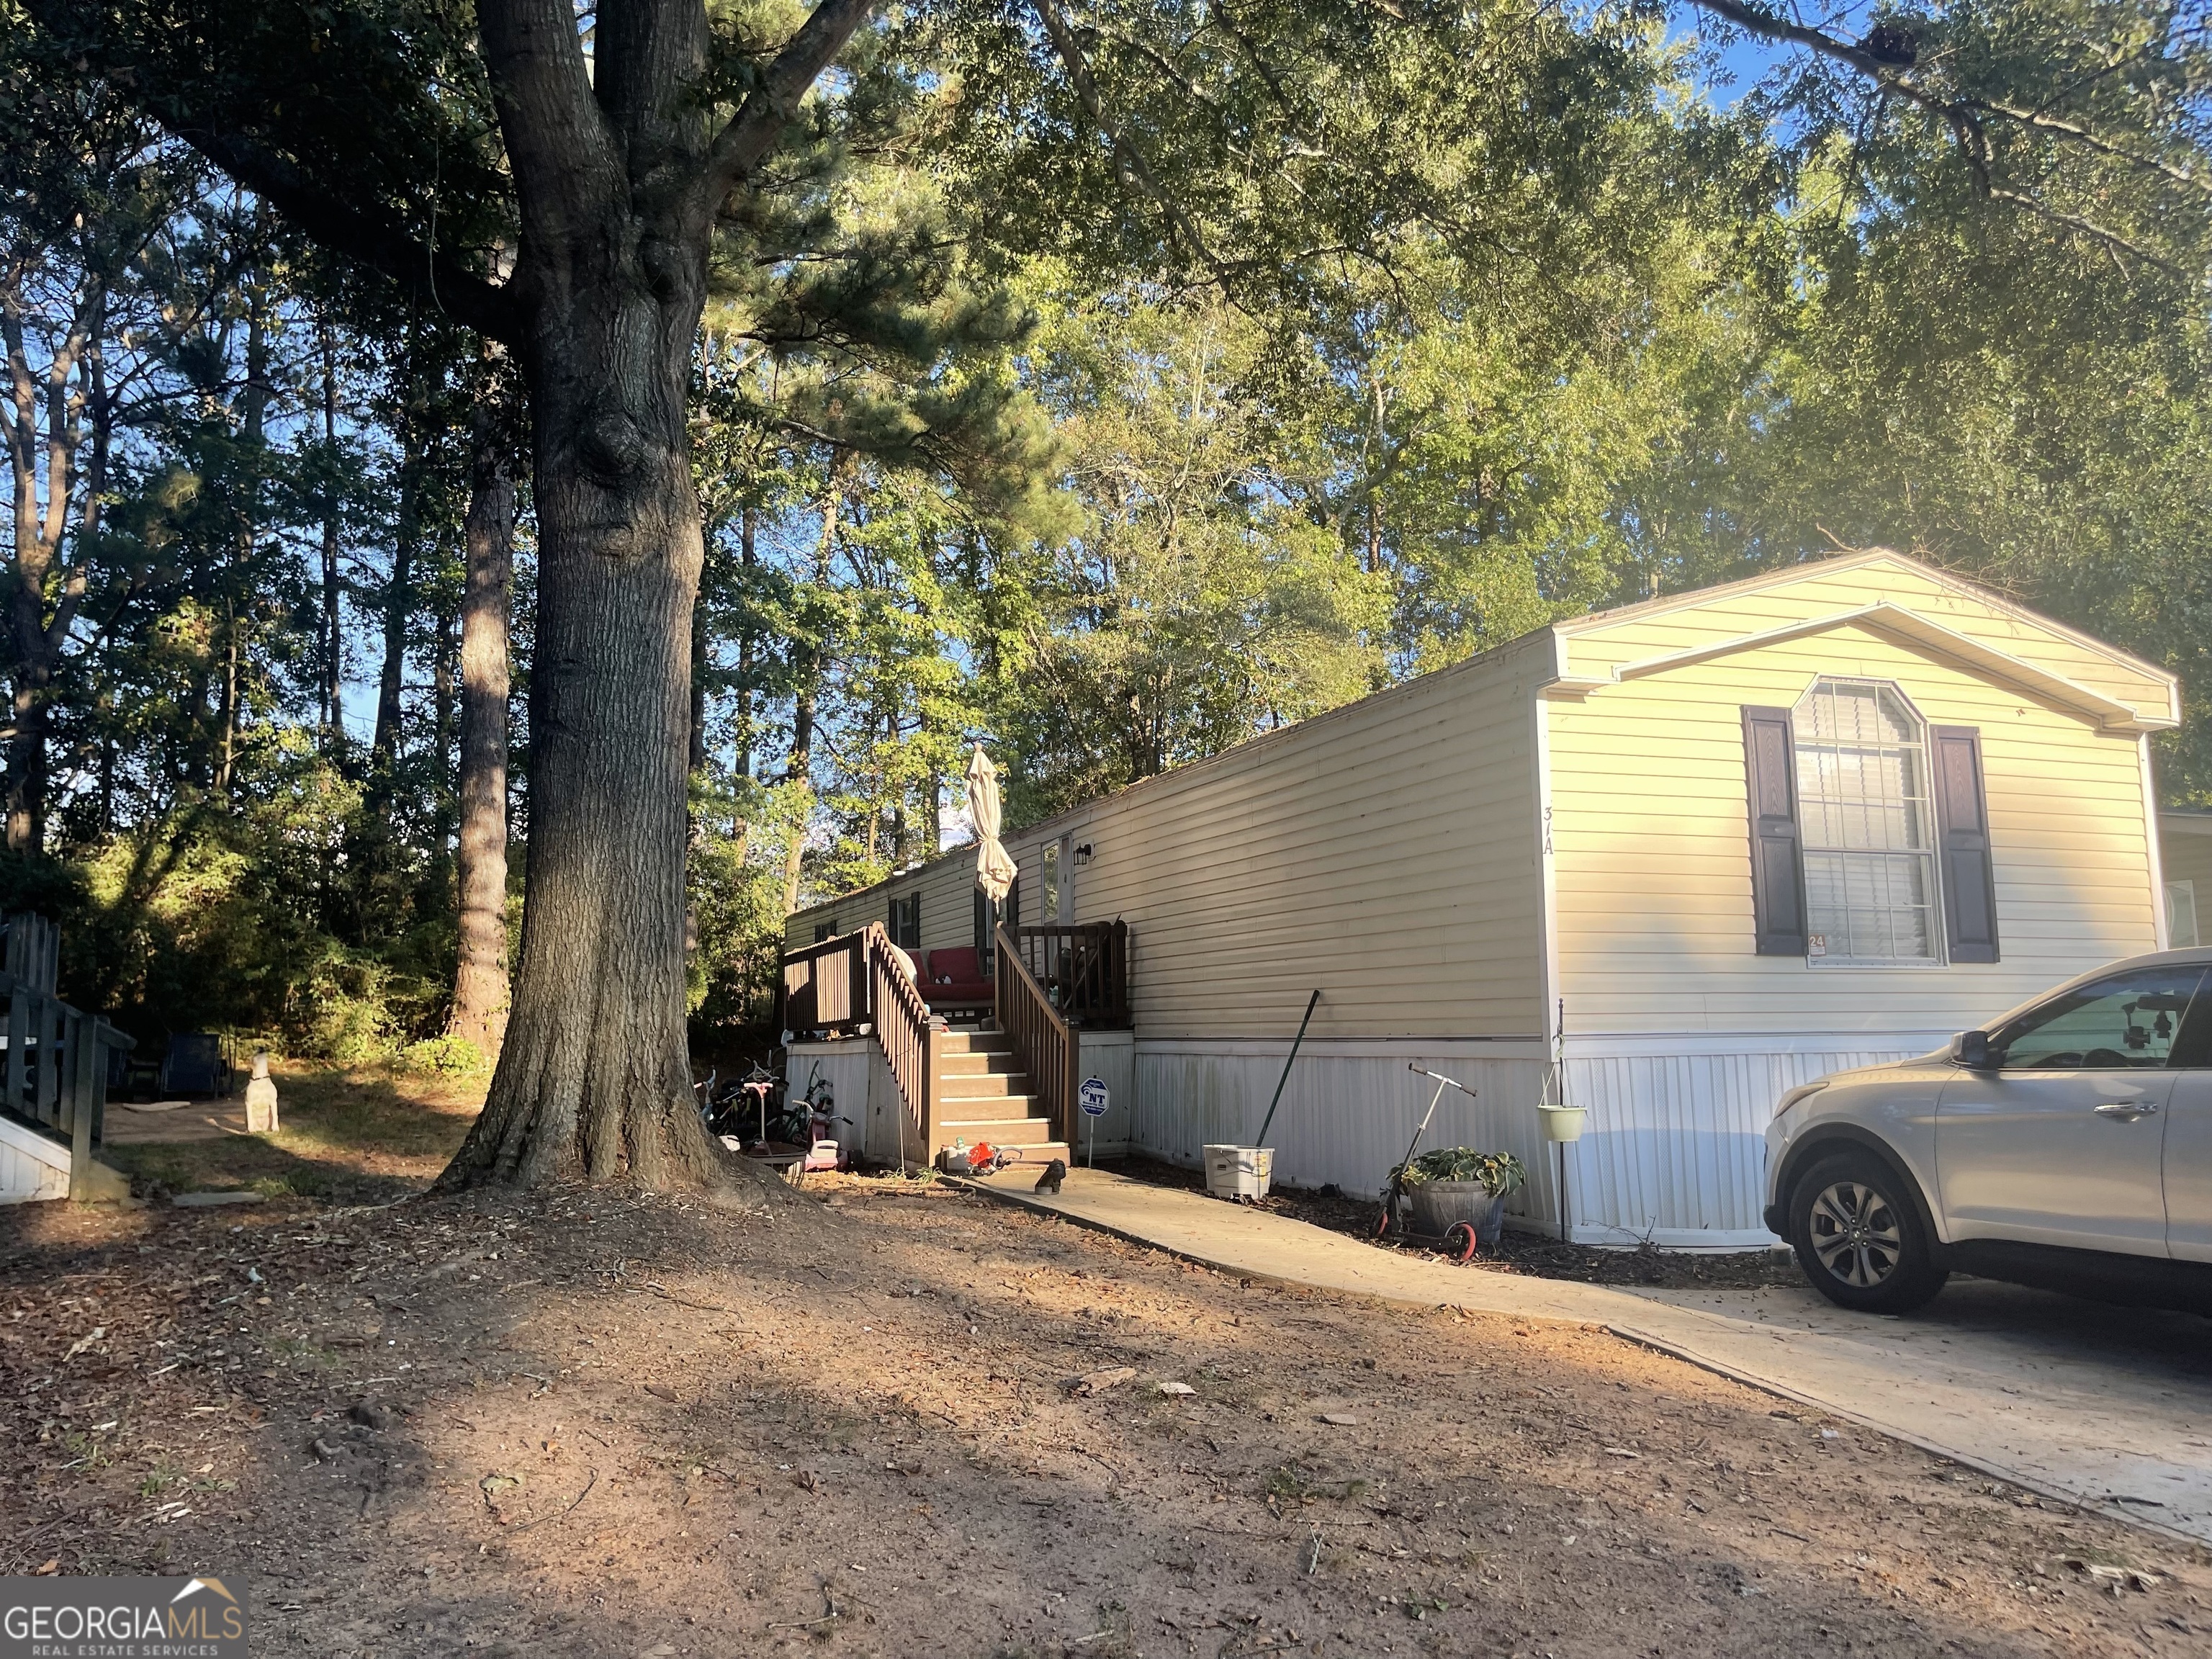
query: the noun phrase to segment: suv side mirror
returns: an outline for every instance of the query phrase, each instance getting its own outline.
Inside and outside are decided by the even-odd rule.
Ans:
[[[1988,1032],[1977,1030],[1962,1032],[1954,1036],[1951,1048],[1951,1057],[1956,1064],[1971,1070],[1989,1069],[1992,1063],[1990,1038]]]

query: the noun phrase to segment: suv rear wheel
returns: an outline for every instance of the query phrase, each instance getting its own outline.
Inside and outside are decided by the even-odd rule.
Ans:
[[[1882,1160],[1864,1151],[1848,1150],[1822,1158],[1801,1176],[1793,1189],[1788,1214],[1791,1242],[1801,1267],[1820,1292],[1841,1307],[1876,1313],[1905,1313],[1923,1306],[1943,1287],[1948,1272],[1935,1264],[1930,1240],[1900,1176]]]

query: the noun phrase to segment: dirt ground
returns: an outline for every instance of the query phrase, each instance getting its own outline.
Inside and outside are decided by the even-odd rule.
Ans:
[[[39,1205],[0,1214],[0,1571],[240,1573],[250,1584],[263,1655],[940,1655],[959,1659],[1314,1656],[2202,1655],[2212,1647],[2212,1564],[2201,1551],[2050,1504],[1587,1328],[1400,1310],[1248,1284],[978,1197],[888,1180],[833,1178],[804,1195],[759,1188],[744,1209],[580,1191],[339,1206],[294,1194],[237,1208],[101,1212]]]

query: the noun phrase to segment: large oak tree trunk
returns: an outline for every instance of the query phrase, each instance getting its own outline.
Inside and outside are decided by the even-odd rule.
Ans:
[[[496,1055],[502,1042],[509,1006],[506,894],[507,871],[507,718],[512,550],[517,493],[489,399],[479,404],[472,433],[473,474],[465,529],[466,572],[461,609],[458,864],[459,958],[449,1032],[470,1041],[488,1055]]]
[[[662,272],[659,295],[638,263],[640,229],[615,207],[573,256],[584,264],[607,251],[630,253],[617,268],[549,292],[519,356],[531,396],[539,599],[531,679],[531,781],[526,908],[512,1011],[487,1107],[444,1179],[447,1184],[575,1175],[658,1188],[707,1183],[719,1166],[692,1101],[685,1024],[684,921],[691,617],[704,550],[684,428],[690,349],[705,292],[704,254]]]
[[[691,618],[704,552],[685,425],[692,355],[706,294],[708,248],[714,217],[731,187],[757,165],[875,0],[822,0],[718,133],[693,92],[708,72],[708,18],[698,0],[645,0],[597,12],[592,62],[585,63],[568,0],[483,0],[477,15],[521,213],[511,339],[530,397],[538,546],[526,908],[509,1024],[486,1107],[441,1184],[575,1176],[656,1188],[709,1183],[721,1158],[694,1109],[685,1029],[684,918]]]

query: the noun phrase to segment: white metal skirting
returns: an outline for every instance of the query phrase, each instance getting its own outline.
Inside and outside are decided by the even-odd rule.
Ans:
[[[1569,1039],[1565,1066],[1566,1099],[1589,1109],[1584,1138],[1567,1148],[1564,1164],[1575,1240],[1627,1247],[1645,1241],[1670,1249],[1756,1249],[1776,1242],[1763,1223],[1765,1127],[1782,1092],[1829,1072],[1925,1054],[1941,1040],[1926,1032],[1789,1037],[1714,1034]],[[1308,1189],[1332,1183],[1353,1194],[1378,1194],[1405,1150],[1435,1085],[1407,1069],[1410,1060],[1451,1075],[1478,1091],[1475,1101],[1447,1091],[1423,1147],[1462,1145],[1517,1154],[1529,1170],[1529,1187],[1508,1204],[1508,1217],[1555,1232],[1559,1224],[1559,1151],[1542,1142],[1535,1110],[1547,1068],[1543,1045],[1536,1042],[1309,1042],[1295,1065],[1267,1141],[1276,1149],[1275,1180]],[[1282,1070],[1285,1043],[1139,1038],[1131,1136],[1136,1148],[1182,1164],[1195,1164],[1208,1142],[1251,1142]]]
[[[1447,1090],[1423,1145],[1427,1147],[1467,1145],[1516,1152],[1531,1170],[1530,1189],[1509,1201],[1508,1214],[1539,1220],[1554,1212],[1548,1170],[1539,1158],[1534,1106],[1546,1065],[1540,1043],[1309,1042],[1298,1054],[1267,1139],[1275,1150],[1274,1179],[1281,1184],[1314,1189],[1330,1183],[1358,1196],[1379,1194],[1405,1151],[1437,1085],[1407,1069],[1411,1061],[1447,1074],[1476,1091],[1475,1100]],[[1139,1150],[1178,1164],[1195,1166],[1206,1143],[1253,1144],[1282,1071],[1287,1044],[1139,1039],[1137,1042],[1132,1140]]]
[[[1764,1224],[1765,1132],[1778,1099],[1790,1088],[1828,1073],[1897,1060],[1928,1051],[1929,1042],[1908,1036],[1879,1048],[1856,1036],[1848,1046],[1726,1052],[1577,1054],[1571,1039],[1565,1069],[1568,1098],[1589,1109],[1585,1138],[1568,1149],[1567,1176],[1574,1238],[1582,1243],[1632,1245],[1649,1238],[1660,1246],[1754,1248],[1777,1242]]]
[[[0,1204],[64,1199],[69,1193],[71,1154],[69,1149],[15,1123],[0,1119]]]

